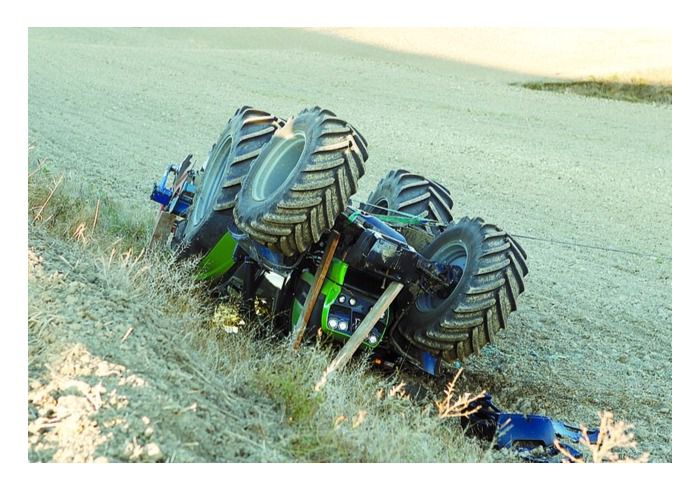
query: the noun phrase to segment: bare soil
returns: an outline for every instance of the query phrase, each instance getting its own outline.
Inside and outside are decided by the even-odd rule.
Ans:
[[[571,94],[532,91],[511,84],[540,78],[519,71],[480,65],[463,60],[393,51],[316,32],[265,29],[209,30],[29,29],[29,136],[37,158],[48,158],[53,169],[81,185],[85,196],[107,195],[127,205],[134,214],[152,215],[154,207],[146,198],[166,162],[176,162],[191,152],[200,163],[235,108],[250,104],[286,117],[314,104],[327,107],[354,124],[369,141],[370,157],[358,197],[365,198],[378,180],[392,168],[405,168],[436,179],[451,188],[457,216],[478,215],[518,236],[529,255],[530,272],[525,293],[504,335],[466,364],[465,385],[473,392],[486,388],[505,409],[539,412],[594,426],[603,408],[634,424],[639,445],[655,461],[671,461],[672,381],[671,204],[671,107],[581,97]],[[131,308],[126,296],[117,308],[112,297],[102,309],[87,308],[95,320],[120,325],[104,345],[104,357],[96,359],[80,350],[54,350],[30,345],[30,409],[29,418],[30,443],[48,443],[43,425],[59,411],[70,423],[55,433],[56,439],[68,439],[77,431],[88,433],[77,458],[66,451],[58,459],[97,461],[103,456],[89,448],[105,443],[90,425],[95,405],[118,405],[121,393],[157,413],[170,407],[161,393],[139,396],[139,362],[164,361],[141,354],[132,365],[113,364],[107,351],[119,343],[131,324],[137,325],[148,311]],[[51,288],[51,273],[30,275],[30,313],[43,302],[89,301],[104,294],[105,283],[81,279],[68,297],[64,287]],[[137,417],[126,421],[142,431],[129,451],[117,440],[124,460],[168,460],[160,445],[150,445],[147,421]],[[187,435],[198,417],[186,409],[198,400],[196,392],[173,393],[182,416],[164,439],[173,443]],[[197,438],[180,445],[185,460],[206,460],[207,452],[197,448],[207,437],[195,431]],[[272,442],[254,453],[253,459],[286,460]],[[65,369],[89,372],[95,382],[81,383]],[[40,262],[42,237],[30,253],[30,264]],[[80,399],[57,400],[54,387]],[[44,367],[48,350],[57,363]]]

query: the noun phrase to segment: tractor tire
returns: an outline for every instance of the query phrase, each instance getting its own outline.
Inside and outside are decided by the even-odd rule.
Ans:
[[[188,211],[186,219],[178,224],[172,243],[180,258],[209,251],[234,222],[232,210],[236,197],[253,163],[275,132],[284,125],[284,120],[264,111],[245,106],[237,109],[225,127],[218,141],[213,145],[201,174],[195,183],[197,188],[192,205]]]
[[[366,203],[359,206],[371,214],[388,214],[388,210],[397,211],[428,219],[444,224],[448,224],[454,220],[451,211],[453,204],[453,200],[448,189],[444,186],[434,181],[402,169],[392,170],[380,180],[373,192],[369,196]]]
[[[360,209],[375,215],[388,215],[391,210],[435,221],[435,224],[402,226],[401,231],[410,245],[420,251],[440,233],[442,226],[447,225],[453,221],[451,210],[453,206],[453,200],[448,189],[444,186],[434,181],[402,169],[392,170],[380,180],[376,187],[369,196],[366,203],[360,204]]]
[[[366,140],[357,130],[328,110],[315,107],[303,111],[288,121],[284,127],[278,130],[254,163],[238,195],[233,215],[236,225],[257,242],[286,256],[295,256],[306,251],[321,238],[322,233],[332,228],[336,219],[349,203],[349,199],[357,190],[358,181],[364,174],[364,164],[368,157]]]
[[[517,309],[517,298],[524,290],[524,278],[528,273],[525,251],[514,238],[494,225],[484,223],[481,218],[464,218],[449,227],[424,249],[423,254],[430,259],[445,261],[463,269],[462,276],[451,294],[444,299],[424,294],[417,296],[395,328],[393,338],[403,352],[414,352],[427,351],[448,362],[461,361],[494,340],[496,333],[507,326],[509,314]]]

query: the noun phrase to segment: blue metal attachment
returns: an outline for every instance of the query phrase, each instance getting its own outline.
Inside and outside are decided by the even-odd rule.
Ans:
[[[161,204],[163,211],[182,217],[184,217],[188,209],[192,202],[195,191],[194,178],[194,173],[190,168],[192,164],[191,159],[192,155],[188,155],[183,162],[178,165],[170,164],[166,167],[164,174],[160,181],[155,184],[151,194],[150,199]],[[173,176],[172,181],[172,187],[167,186],[171,175]]]
[[[506,448],[516,450],[523,459],[532,462],[561,462],[567,460],[554,444],[557,439],[559,443],[573,457],[578,458],[583,454],[569,443],[579,443],[583,435],[581,430],[564,422],[540,415],[527,415],[520,413],[511,413],[503,412],[493,404],[491,394],[487,393],[469,405],[468,410],[479,409],[474,413],[461,419],[461,423],[467,434],[495,441],[495,447],[499,449]],[[586,433],[590,443],[596,443],[599,435],[599,430],[591,430]]]

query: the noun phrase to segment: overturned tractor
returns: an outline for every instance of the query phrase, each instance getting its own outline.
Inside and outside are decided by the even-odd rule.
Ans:
[[[271,306],[275,328],[293,334],[297,345],[303,337],[315,336],[319,331],[343,343],[361,333],[353,342],[368,350],[380,362],[388,365],[406,361],[433,375],[459,367],[465,358],[492,341],[517,306],[527,273],[526,254],[514,237],[479,218],[452,219],[453,198],[446,186],[405,170],[391,170],[378,184],[365,203],[352,201],[369,155],[367,142],[358,130],[327,109],[309,108],[286,121],[269,113],[242,106],[228,122],[199,173],[192,170],[189,157],[179,167],[171,166],[151,197],[163,205],[161,223],[154,237],[164,241],[173,230],[170,244],[181,257],[204,253],[198,278],[238,290],[249,308],[256,296],[263,296]],[[173,188],[168,188],[168,172],[175,175]],[[378,306],[380,314],[369,315]]]

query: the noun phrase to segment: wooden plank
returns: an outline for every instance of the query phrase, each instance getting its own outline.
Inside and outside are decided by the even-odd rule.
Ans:
[[[155,247],[164,245],[166,243],[177,216],[173,214],[161,210],[157,216],[157,219],[148,246],[149,250]]]
[[[297,323],[294,328],[295,334],[291,349],[296,350],[299,348],[306,330],[308,322],[315,306],[318,297],[339,241],[340,235],[336,230],[332,230],[328,239],[323,257],[319,266],[315,274],[314,281],[306,298],[302,312]]]
[[[316,385],[314,390],[318,391],[325,385],[329,376],[334,372],[344,367],[348,362],[371,331],[374,326],[392,303],[403,288],[403,284],[398,282],[392,282],[385,290],[336,357],[329,365]]]

